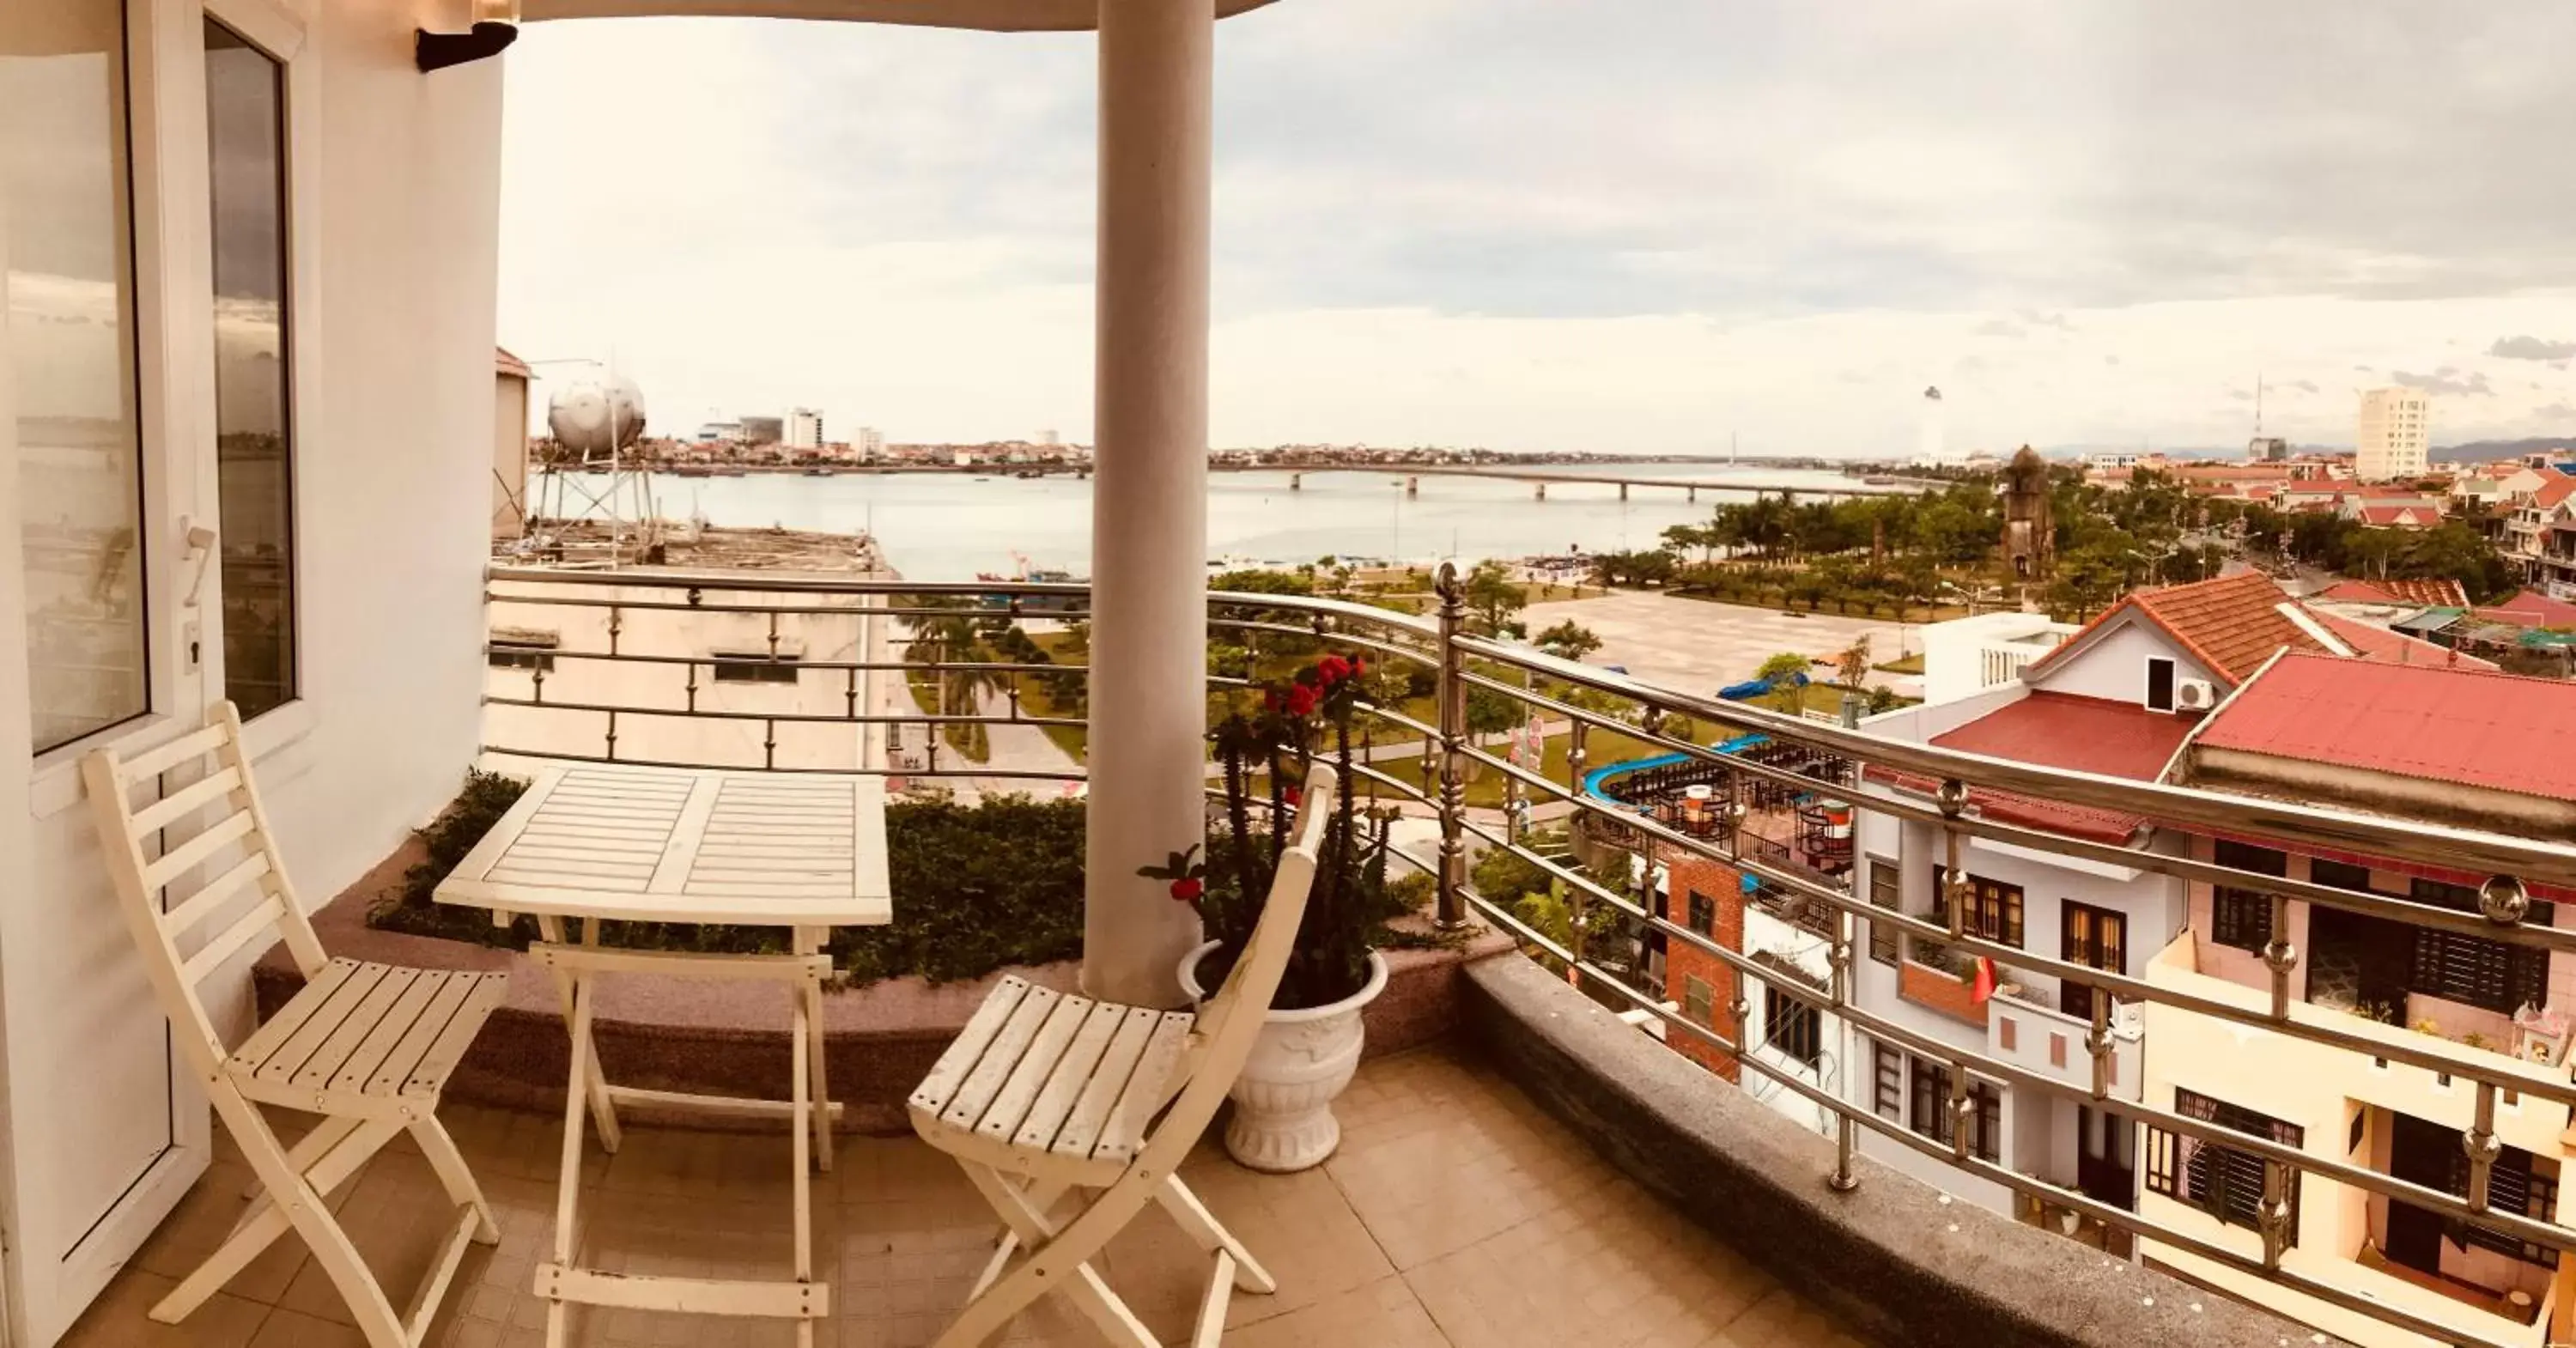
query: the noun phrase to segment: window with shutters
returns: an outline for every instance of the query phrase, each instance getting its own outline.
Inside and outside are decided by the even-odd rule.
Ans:
[[[1944,1065],[1915,1055],[1912,1059],[1911,1113],[1907,1125],[1915,1132],[1944,1145],[1952,1145],[1955,1133],[1950,1102],[1952,1086],[1951,1071]],[[1992,1162],[2000,1156],[2000,1090],[1992,1084],[1971,1079],[1966,1092],[1974,1106],[1971,1127],[1970,1150],[1978,1159]]]
[[[1686,976],[1684,980],[1683,1015],[1692,1022],[1704,1026],[1711,1025],[1713,1016],[1713,991],[1709,982],[1693,976]]]
[[[1872,906],[1892,912],[1900,912],[1901,874],[1895,862],[1873,856],[1870,860],[1869,895]],[[1870,925],[1869,952],[1872,958],[1884,964],[1894,965],[1898,960],[1899,932],[1893,927],[1873,921]]]
[[[1712,935],[1714,926],[1714,902],[1709,896],[1693,889],[1688,895],[1688,924],[1691,929],[1703,935]]]
[[[2224,885],[2214,886],[2212,938],[2221,944],[2259,953],[2273,938],[2273,903],[2269,892]],[[2284,852],[2223,839],[2215,841],[2213,860],[2220,865],[2271,876],[2286,876],[2287,857]]]
[[[1873,1039],[1874,1073],[1874,1107],[1877,1114],[1894,1122],[1902,1118],[1904,1095],[1903,1080],[1905,1053]]]
[[[2459,932],[2417,927],[2409,990],[2509,1015],[2524,1005],[2545,1006],[2548,999],[2548,953],[2544,950],[2513,945]],[[2476,889],[2420,878],[2413,881],[2410,897],[2417,902],[2469,912],[2479,912]],[[2533,925],[2550,925],[2554,919],[2550,903],[2534,902],[2526,920]]]
[[[2148,1191],[2194,1204],[2226,1224],[2258,1230],[2264,1187],[2264,1159],[2252,1153],[2151,1127],[2147,1131]],[[2177,1087],[2175,1113],[2294,1148],[2303,1145],[2304,1128],[2241,1107]],[[2293,1170],[2284,1176],[2290,1217],[2287,1242],[2296,1245],[2301,1175]]]
[[[2023,946],[2023,887],[2004,883],[1969,873],[1966,906],[1960,925],[1966,934],[2017,947]],[[1934,917],[1948,921],[1948,895],[1946,866],[1934,866]]]
[[[1821,1058],[1821,1041],[1818,1009],[1765,984],[1765,1023],[1768,1041],[1791,1057],[1812,1067],[1817,1066]]]

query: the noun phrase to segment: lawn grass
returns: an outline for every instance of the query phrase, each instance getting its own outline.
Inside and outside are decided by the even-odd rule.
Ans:
[[[1910,675],[1920,675],[1925,672],[1924,655],[1918,652],[1897,660],[1874,664],[1873,668],[1882,672]]]

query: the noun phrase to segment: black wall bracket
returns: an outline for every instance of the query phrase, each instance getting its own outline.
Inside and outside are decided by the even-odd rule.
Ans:
[[[447,34],[416,30],[415,64],[424,73],[485,59],[499,54],[514,42],[518,32],[516,25],[502,22],[476,22],[466,34]]]

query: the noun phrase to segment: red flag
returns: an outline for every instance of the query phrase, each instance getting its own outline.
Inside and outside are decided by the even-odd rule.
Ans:
[[[1972,989],[1972,1001],[1977,1004],[1983,1004],[1991,1000],[1997,991],[1997,980],[1995,967],[1990,958],[1979,956],[1977,961]]]

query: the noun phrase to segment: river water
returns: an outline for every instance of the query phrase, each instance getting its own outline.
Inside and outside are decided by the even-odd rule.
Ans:
[[[1422,478],[1418,496],[1406,497],[1400,468],[1354,472],[1308,472],[1294,491],[1287,473],[1212,473],[1208,491],[1210,560],[1235,565],[1293,565],[1326,557],[1413,562],[1624,550],[1655,546],[1668,525],[1703,522],[1720,499],[1750,499],[1749,491],[1702,492],[1693,504],[1680,489],[1639,486],[1624,503],[1615,485],[1552,483],[1543,502],[1526,482],[1435,476]],[[1011,574],[1018,553],[1032,566],[1087,574],[1092,528],[1092,483],[1086,479],[918,473],[836,475],[760,474],[731,478],[654,478],[660,514],[672,518],[704,517],[711,525],[876,533],[891,564],[906,577],[964,581],[982,573]],[[1635,465],[1556,465],[1554,471],[1710,482],[1734,480],[1816,489],[1847,485],[1850,479],[1828,471],[1648,462]]]

